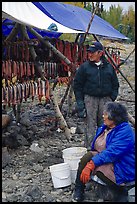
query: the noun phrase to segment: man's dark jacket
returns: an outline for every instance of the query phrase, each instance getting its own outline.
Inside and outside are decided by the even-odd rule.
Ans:
[[[115,70],[110,63],[109,63],[104,59],[103,58],[101,65],[97,66],[94,62],[89,61],[89,60],[80,65],[80,66],[77,71],[74,79],[74,83],[73,86],[74,92],[76,99],[77,102],[84,102],[84,95],[86,95],[98,97],[102,97],[109,96],[112,100],[113,101],[115,100],[118,94],[119,83],[118,80]]]

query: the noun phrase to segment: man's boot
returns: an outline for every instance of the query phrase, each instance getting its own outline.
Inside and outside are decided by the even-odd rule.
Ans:
[[[75,202],[80,202],[84,200],[84,194],[85,184],[83,184],[80,180],[80,173],[78,170],[76,179],[75,183],[75,187],[72,197],[72,201]]]

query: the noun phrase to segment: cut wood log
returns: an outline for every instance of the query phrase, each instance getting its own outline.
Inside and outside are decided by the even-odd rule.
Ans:
[[[11,120],[11,117],[10,116],[6,114],[2,114],[2,128],[4,128],[8,126]]]

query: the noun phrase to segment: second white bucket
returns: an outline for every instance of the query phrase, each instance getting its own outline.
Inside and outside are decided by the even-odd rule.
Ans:
[[[54,187],[54,188],[58,188],[65,187],[71,185],[71,171],[70,167],[68,163],[59,163],[61,164],[57,164],[50,166],[50,172],[51,174]]]
[[[69,164],[71,171],[71,182],[74,183],[75,183],[76,176],[78,168],[78,165],[80,160],[85,153],[87,153],[87,149],[84,147],[71,147],[66,149],[65,149],[61,152],[63,152],[63,156],[64,162]]]

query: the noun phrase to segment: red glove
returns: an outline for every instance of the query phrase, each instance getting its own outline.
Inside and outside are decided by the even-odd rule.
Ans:
[[[91,162],[88,162],[82,171],[81,176],[80,174],[80,179],[84,184],[88,182],[90,179],[90,175],[92,170],[93,171],[95,167],[95,166],[92,160],[89,161]]]

